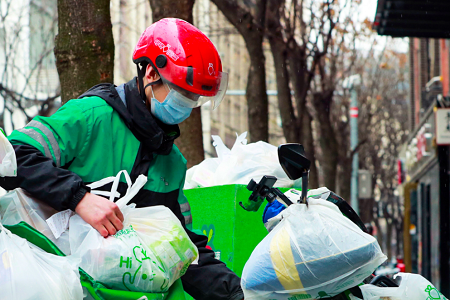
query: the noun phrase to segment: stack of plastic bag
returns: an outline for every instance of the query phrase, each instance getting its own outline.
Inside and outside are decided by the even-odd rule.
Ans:
[[[3,131],[1,129],[0,136],[0,176],[3,177],[7,176],[12,177],[17,176],[17,164],[15,152],[12,146],[6,137]]]
[[[65,257],[58,256],[47,253],[14,234],[0,224],[0,300],[11,300],[15,299],[26,300],[45,300],[49,299],[72,300],[83,299],[83,294],[78,271],[77,262]]]
[[[72,255],[81,258],[80,267],[95,279],[109,288],[124,290],[146,292],[166,292],[176,279],[181,277],[198,255],[197,247],[192,243],[177,217],[167,207],[161,206],[134,208],[135,205],[125,206],[134,197],[147,180],[142,174],[131,187],[131,181],[127,173],[122,170],[114,180],[111,195],[115,195],[120,177],[123,172],[130,187],[125,196],[116,202],[124,216],[124,228],[112,236],[104,238],[96,230],[77,215],[71,216],[69,226],[69,236]],[[111,200],[115,197],[111,196]]]
[[[276,187],[293,187],[295,182],[289,179],[283,170],[278,160],[277,147],[262,141],[248,144],[246,138],[247,132],[238,136],[231,150],[226,147],[219,136],[212,135],[218,158],[208,158],[201,163],[189,169],[186,175],[185,189],[231,184],[248,184],[251,178],[258,182],[264,175],[270,174],[277,177]]]
[[[244,267],[242,278],[242,285],[246,299],[295,299],[313,299],[334,296],[360,283],[374,271],[387,258],[382,252],[375,238],[365,233],[356,225],[342,214],[336,205],[325,200],[309,198],[309,208],[304,204],[294,204],[290,206],[281,213],[282,219],[255,249]]]
[[[401,300],[419,300],[436,299],[446,300],[448,299],[436,289],[432,283],[420,275],[407,273],[398,273],[395,278],[397,280],[399,276],[401,280],[399,287],[379,287],[371,285],[364,285],[360,287],[364,300],[380,300],[384,299]]]
[[[70,253],[69,236],[67,231],[63,232],[60,236],[55,236],[47,222],[47,219],[59,212],[54,209],[45,203],[28,195],[24,190],[17,188],[0,198],[0,215],[3,225],[15,225],[23,221],[25,222],[43,234],[55,244],[64,254],[69,255]]]

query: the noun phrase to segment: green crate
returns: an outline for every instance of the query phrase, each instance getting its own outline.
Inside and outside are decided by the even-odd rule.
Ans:
[[[263,203],[257,212],[253,212],[245,211],[238,203],[249,198],[251,192],[247,190],[246,186],[236,184],[183,190],[190,204],[193,220],[193,232],[208,236],[208,245],[216,254],[216,258],[223,262],[240,277],[246,262],[255,248],[268,233],[262,222],[262,217],[265,206],[267,202]],[[290,188],[279,188],[283,193]],[[193,298],[186,294],[186,299],[193,299]]]
[[[247,199],[251,193],[247,190],[245,185],[225,185],[205,188],[198,188],[186,190],[184,192],[190,204],[193,218],[193,231],[208,236],[208,245],[216,254],[216,258],[222,261],[239,276],[242,276],[243,267],[250,256],[253,250],[263,238],[268,234],[262,222],[262,215],[265,205],[263,204],[257,212],[249,212],[244,210],[238,203]]]

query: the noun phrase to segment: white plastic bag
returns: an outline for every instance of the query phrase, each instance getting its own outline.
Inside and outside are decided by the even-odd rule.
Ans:
[[[147,180],[142,174],[131,187],[123,198],[119,199],[116,203],[124,215],[124,229],[118,231],[115,235],[104,238],[96,230],[77,215],[70,218],[69,235],[72,255],[82,258],[79,266],[95,279],[109,288],[145,292],[166,292],[173,283],[184,274],[190,264],[198,255],[198,250],[189,238],[177,217],[167,207],[159,206],[136,208],[134,204],[126,206],[129,202],[145,184]],[[132,183],[127,173],[122,170],[114,180],[111,194],[114,195],[122,172],[124,173],[128,183]]]
[[[382,252],[375,238],[365,233],[356,225],[344,216],[335,205],[325,200],[309,198],[309,208],[304,204],[293,204],[282,212],[283,219],[255,249],[244,267],[241,284],[244,291],[245,299],[280,299],[287,300],[297,294],[297,299],[313,299],[336,295],[360,283],[376,269],[387,258]]]
[[[238,136],[231,150],[226,147],[219,136],[212,136],[218,157],[206,159],[201,163],[189,169],[186,176],[185,189],[230,184],[247,184],[252,179],[259,181],[265,175],[272,175],[278,178],[275,187],[292,187],[295,183],[287,177],[280,164],[278,158],[277,147],[262,141],[248,144],[246,138],[247,132]]]
[[[308,190],[307,196],[308,200],[312,198],[317,199],[322,199],[326,200],[329,196],[330,195],[330,191],[327,187],[323,187],[316,189]],[[295,189],[291,189],[287,191],[284,194],[290,201],[294,203],[298,203],[301,198],[302,194],[302,191],[299,191]],[[264,225],[269,232],[283,219],[283,214],[279,214],[269,219]]]
[[[27,223],[50,239],[64,254],[69,255],[70,253],[70,247],[68,237],[68,233],[64,232],[60,237],[56,238],[52,232],[46,220],[58,212],[58,211],[41,201],[32,197],[19,187],[0,198],[0,216],[4,225],[15,225],[22,221]]]
[[[72,300],[83,299],[83,294],[78,269],[77,262],[66,257],[62,257],[47,253],[33,245],[28,243],[25,239],[13,234],[0,224],[0,300],[44,300],[51,299]]]
[[[400,273],[394,278],[401,277],[400,287],[378,287],[371,285],[366,285],[360,286],[364,299],[365,300],[381,300],[385,299],[396,300],[429,300],[433,299],[436,300],[440,299],[445,300],[446,298],[426,279],[420,275],[408,273]]]
[[[0,176],[3,177],[7,176],[12,177],[17,176],[17,164],[15,152],[11,144],[6,137],[2,131],[0,134]]]

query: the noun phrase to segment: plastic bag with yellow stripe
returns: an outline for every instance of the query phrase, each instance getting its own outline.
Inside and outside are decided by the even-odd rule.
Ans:
[[[356,225],[344,216],[334,204],[321,199],[310,199],[308,208],[305,204],[293,204],[281,213],[283,219],[255,249],[244,268],[242,276],[242,285],[246,300],[253,299],[281,299],[285,300],[302,299],[318,299],[334,296],[350,288],[359,284],[375,270],[387,258],[382,252],[375,238],[365,233]]]

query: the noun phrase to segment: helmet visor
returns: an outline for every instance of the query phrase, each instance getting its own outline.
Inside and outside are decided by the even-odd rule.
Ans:
[[[219,106],[224,97],[225,96],[228,84],[228,73],[224,72],[220,72],[220,78],[221,76],[220,82],[217,93],[215,96],[200,96],[198,100],[197,101],[197,105],[196,107],[200,106],[210,101],[211,101],[211,105],[214,111],[218,106]]]
[[[210,84],[212,88],[214,85],[213,91],[209,90],[202,90],[190,91],[175,84],[177,78],[170,78],[172,77],[176,77],[172,74],[163,74],[163,72],[160,72],[163,82],[168,85],[170,89],[174,89],[175,90],[187,98],[193,101],[192,107],[198,107],[210,101],[213,109],[215,109],[218,107],[226,93],[227,88],[228,84],[228,73],[224,72],[218,72]],[[213,95],[214,91],[216,91],[215,95]],[[195,75],[194,78],[195,81]]]

